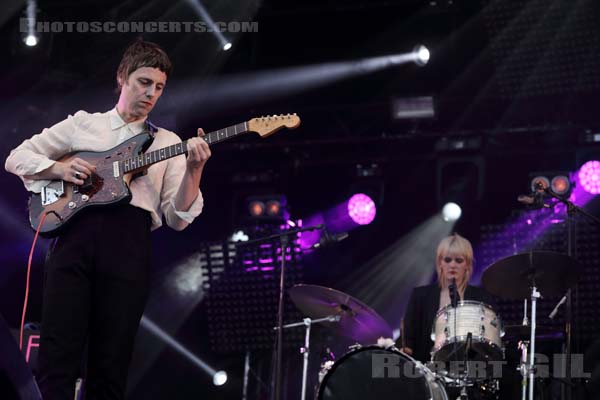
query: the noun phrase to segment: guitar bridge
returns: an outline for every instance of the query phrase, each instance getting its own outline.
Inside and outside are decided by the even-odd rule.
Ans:
[[[42,206],[46,206],[56,202],[64,193],[64,182],[61,180],[54,180],[47,185],[42,188],[41,193],[41,200]]]

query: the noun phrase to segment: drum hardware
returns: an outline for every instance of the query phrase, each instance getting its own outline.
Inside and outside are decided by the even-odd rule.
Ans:
[[[311,318],[304,318],[302,322],[291,323],[282,326],[283,329],[293,328],[301,326],[305,326],[305,339],[304,346],[300,348],[300,352],[303,356],[302,388],[300,400],[306,400],[306,391],[307,379],[308,365],[310,350],[310,331],[312,325],[325,322],[339,322],[341,318],[339,315],[331,315],[325,317],[312,320]],[[272,329],[278,330],[277,325]]]
[[[535,379],[535,352],[537,321],[537,302],[541,295],[540,289],[546,296],[557,296],[562,294],[577,282],[580,272],[580,265],[569,256],[552,252],[532,252],[507,257],[498,261],[486,269],[482,277],[483,286],[491,293],[499,297],[514,300],[531,298],[531,322],[529,326],[529,343],[523,341],[521,351],[528,347],[527,351],[529,358],[528,364],[521,361],[520,372],[528,376],[528,400],[533,400]],[[525,300],[523,325],[527,326],[527,304]],[[570,354],[570,338],[567,336],[568,358]],[[526,399],[525,390],[522,391],[522,400]]]
[[[275,391],[274,399],[281,400],[281,387],[283,352],[283,320],[284,306],[285,284],[286,257],[284,255],[291,239],[290,238],[297,235],[302,232],[306,232],[324,230],[324,225],[313,226],[291,229],[274,234],[238,243],[236,246],[246,246],[258,243],[262,243],[279,239],[280,250],[282,255],[280,264],[277,315],[277,335],[275,356],[274,393]]]
[[[521,398],[524,399],[526,398],[527,387],[528,365],[527,363],[528,343],[527,341],[519,341],[518,347],[521,352],[520,363],[517,369],[521,374],[522,378],[521,382],[522,392]]]
[[[309,337],[311,324],[319,322],[335,330],[340,334],[351,338],[360,343],[375,343],[379,337],[392,337],[392,330],[379,314],[363,303],[349,295],[331,288],[314,285],[297,284],[289,290],[290,297],[295,305],[308,317],[301,323],[285,325],[299,326],[304,324],[307,330],[305,337],[302,394],[301,400],[305,400],[309,351]]]

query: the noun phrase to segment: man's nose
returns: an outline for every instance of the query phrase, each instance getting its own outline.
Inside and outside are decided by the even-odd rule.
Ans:
[[[150,98],[154,96],[156,90],[155,90],[154,86],[149,86],[146,90],[146,96]]]

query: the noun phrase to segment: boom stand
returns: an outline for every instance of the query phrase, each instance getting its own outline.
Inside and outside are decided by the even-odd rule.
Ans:
[[[331,315],[326,317],[312,320],[311,318],[306,318],[301,322],[287,324],[282,326],[283,329],[286,329],[300,326],[304,326],[306,327],[304,348],[303,346],[300,351],[303,355],[303,363],[302,386],[301,395],[300,400],[305,400],[306,396],[307,379],[308,365],[310,349],[310,335],[311,325],[314,324],[326,322],[339,322],[341,318],[339,315]],[[275,330],[278,330],[278,327],[274,327]]]
[[[600,225],[600,219],[589,213],[566,198],[553,192],[549,187],[545,188],[538,184],[538,189],[542,190],[551,197],[556,199],[561,203],[565,204],[567,212],[567,247],[568,245],[567,254],[569,257],[573,257],[573,227],[572,218],[575,213],[578,213],[585,216]],[[566,296],[567,301],[566,312],[566,381],[567,385],[566,392],[566,400],[571,400],[572,396],[571,374],[572,334],[572,318],[573,314],[572,297],[572,293],[571,288],[568,288]]]
[[[264,237],[235,244],[238,246],[243,246],[270,241],[276,239],[280,239],[281,251],[280,282],[277,319],[277,336],[276,359],[275,382],[275,395],[274,400],[281,400],[281,374],[282,362],[283,328],[283,304],[285,288],[285,276],[286,252],[289,242],[289,237],[294,236],[301,232],[319,230],[324,230],[324,224],[311,227],[292,229]]]

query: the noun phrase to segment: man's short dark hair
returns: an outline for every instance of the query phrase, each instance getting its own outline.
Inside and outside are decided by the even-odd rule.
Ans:
[[[168,77],[171,71],[172,67],[170,60],[165,51],[158,45],[154,43],[141,40],[137,40],[126,49],[120,63],[117,72],[117,79],[118,89],[121,90],[122,86],[119,81],[119,77],[123,83],[127,80],[131,73],[140,68],[147,67],[160,69]]]

